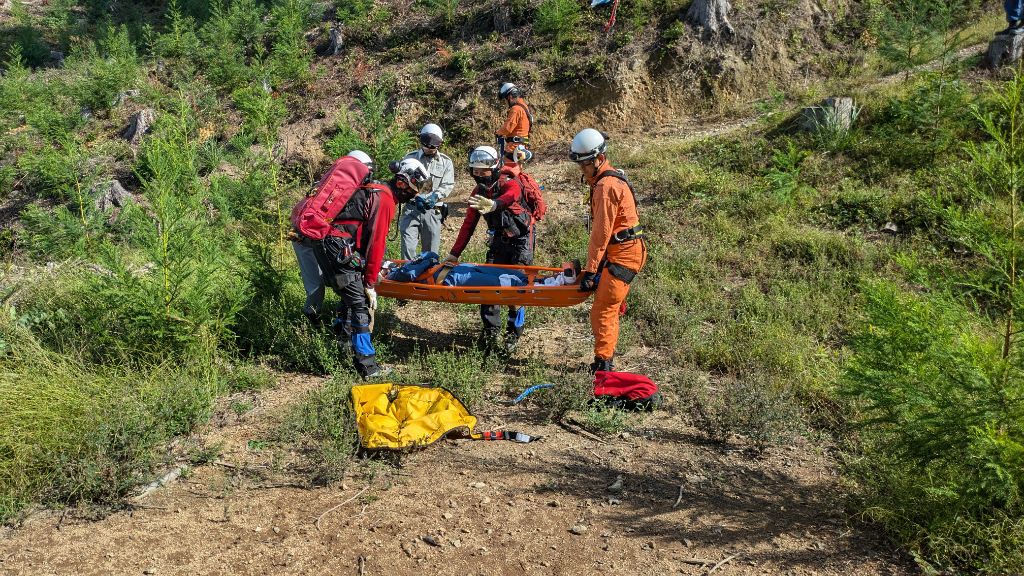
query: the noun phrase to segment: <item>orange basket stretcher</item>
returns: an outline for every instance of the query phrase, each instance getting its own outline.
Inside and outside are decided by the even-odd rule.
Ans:
[[[534,284],[536,280],[556,275],[562,272],[562,268],[555,268],[501,264],[472,264],[476,266],[484,266],[518,271],[528,277],[527,285],[506,287],[500,286],[450,286],[434,283],[433,277],[443,265],[434,266],[419,276],[418,280],[411,282],[402,282],[383,279],[378,282],[376,289],[378,295],[398,299],[467,304],[542,307],[566,307],[575,305],[585,301],[592,293],[580,291],[578,285],[560,286],[546,286]],[[405,261],[396,259],[395,264],[402,265]]]

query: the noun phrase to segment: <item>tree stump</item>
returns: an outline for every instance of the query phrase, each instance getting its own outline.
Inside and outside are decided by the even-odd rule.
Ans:
[[[703,29],[706,37],[723,33],[733,34],[734,30],[728,19],[728,12],[732,9],[728,0],[694,0],[686,14],[685,19]]]
[[[105,212],[114,208],[122,208],[134,199],[118,180],[114,179],[109,181],[98,184],[93,191],[99,193],[95,201],[95,208],[101,212]]]
[[[336,56],[340,54],[343,48],[343,24],[337,23],[330,28],[330,43],[327,51],[327,55],[332,56]]]
[[[801,113],[799,119],[799,125],[802,130],[809,132],[816,132],[826,129],[842,132],[849,131],[856,117],[857,109],[854,100],[849,97],[834,97],[825,99],[820,105],[805,108]]]
[[[153,109],[149,108],[140,111],[132,116],[128,126],[125,130],[122,135],[133,147],[138,147],[144,134],[149,131],[155,119],[155,113]]]
[[[1024,54],[1024,34],[1005,34],[1001,35],[996,35],[990,43],[983,62],[984,66],[991,69],[996,69],[1017,62]]]

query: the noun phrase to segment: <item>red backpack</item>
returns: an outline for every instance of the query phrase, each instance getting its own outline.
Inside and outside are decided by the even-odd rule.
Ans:
[[[338,159],[320,181],[315,192],[298,203],[293,209],[291,215],[291,223],[300,234],[314,240],[322,240],[332,232],[332,223],[369,175],[369,168],[357,159],[347,156]]]
[[[547,207],[542,195],[542,188],[536,180],[529,174],[520,170],[518,173],[505,167],[501,171],[507,178],[516,180],[520,186],[523,195],[522,200],[523,207],[530,213],[534,221],[540,221],[546,213]]]
[[[625,372],[615,372],[599,371],[595,373],[594,384],[594,397],[614,407],[631,410],[637,410],[650,411],[662,405],[662,397],[656,384],[647,376]]]

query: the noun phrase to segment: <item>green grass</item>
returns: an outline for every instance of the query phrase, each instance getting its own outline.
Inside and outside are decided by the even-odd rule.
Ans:
[[[224,389],[222,384],[207,367],[177,365],[152,366],[144,372],[84,364],[46,350],[27,330],[16,325],[8,309],[0,320],[0,347],[3,351],[0,374],[0,522],[14,522],[25,508],[36,502],[52,507],[88,503],[116,505],[124,495],[147,478],[160,459],[160,448],[170,438],[185,433],[208,416],[213,398]]]

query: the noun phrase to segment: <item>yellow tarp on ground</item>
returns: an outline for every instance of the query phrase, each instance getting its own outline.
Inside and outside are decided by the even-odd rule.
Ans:
[[[361,445],[365,448],[372,449],[384,448],[397,449],[430,444],[454,429],[464,427],[471,433],[477,421],[456,397],[445,389],[414,386],[399,386],[389,383],[353,386],[351,392]]]

